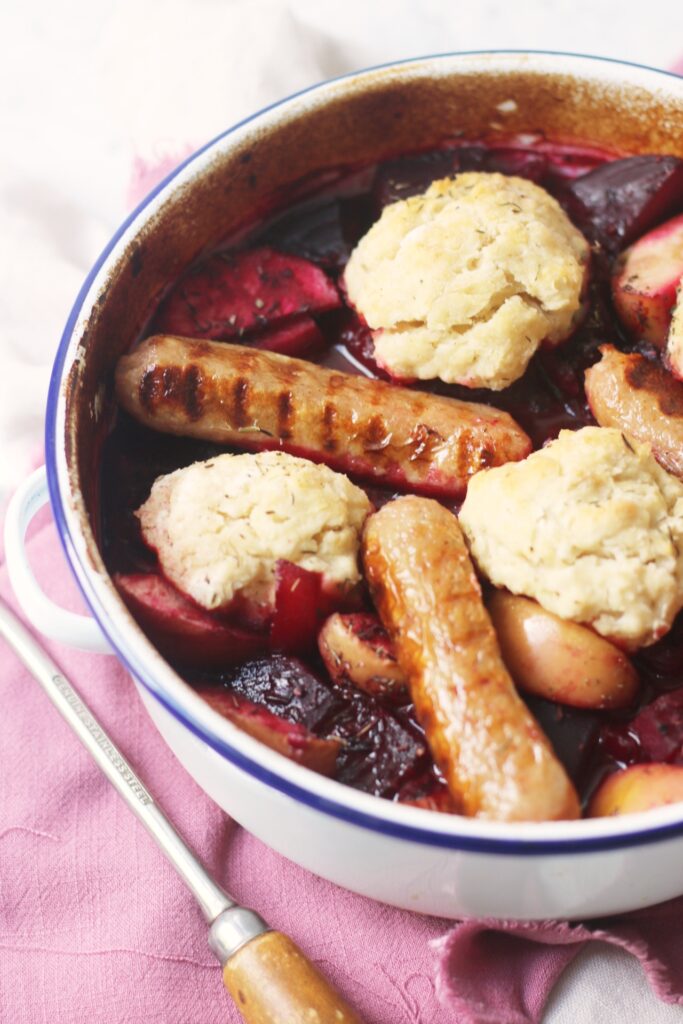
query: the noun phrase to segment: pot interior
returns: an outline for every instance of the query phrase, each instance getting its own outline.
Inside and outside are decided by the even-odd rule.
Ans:
[[[339,173],[407,151],[429,148],[458,137],[476,139],[498,132],[539,132],[553,139],[574,139],[626,153],[658,152],[683,156],[683,104],[678,93],[657,86],[667,78],[651,73],[651,89],[627,66],[610,65],[610,75],[602,75],[603,62],[556,56],[557,71],[546,71],[552,57],[479,55],[436,59],[379,69],[328,84],[277,107],[224,137],[194,162],[146,208],[135,231],[121,240],[104,272],[93,302],[87,302],[78,332],[78,350],[65,379],[65,447],[72,496],[78,509],[92,567],[105,571],[98,548],[99,456],[113,415],[112,374],[117,359],[142,333],[163,292],[199,254],[275,209],[286,196],[300,195]]]

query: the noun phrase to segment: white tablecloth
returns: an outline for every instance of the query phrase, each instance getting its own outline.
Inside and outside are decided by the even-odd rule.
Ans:
[[[393,59],[454,50],[493,48],[540,48],[592,53],[668,68],[683,55],[683,11],[679,0],[653,0],[637,5],[630,0],[477,0],[467,5],[451,0],[135,0],[38,2],[6,0],[0,15],[0,397],[0,498],[25,474],[40,451],[44,405],[51,362],[69,310],[87,270],[125,214],[132,180],[149,163],[182,155],[248,113],[299,88],[347,71]],[[596,946],[582,954],[557,987],[546,1015],[546,1024],[568,1024],[596,1019],[605,1024],[665,1024],[681,1020],[682,1010],[657,1003],[628,954]]]

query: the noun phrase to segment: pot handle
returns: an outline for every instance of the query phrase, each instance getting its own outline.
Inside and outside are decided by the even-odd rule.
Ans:
[[[19,604],[30,622],[44,635],[81,650],[99,653],[112,653],[111,647],[101,631],[95,619],[65,610],[52,602],[39,587],[27,558],[25,542],[26,533],[30,523],[40,509],[49,502],[46,470],[43,466],[38,469],[19,486],[8,505],[4,529],[5,557],[10,581]]]

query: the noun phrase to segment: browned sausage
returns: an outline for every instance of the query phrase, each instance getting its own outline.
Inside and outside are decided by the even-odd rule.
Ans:
[[[482,602],[480,588],[456,517],[434,501],[411,496],[392,500],[366,522],[363,544],[365,570],[380,617],[394,641],[398,660],[407,678],[417,717],[423,727],[433,756],[463,814],[501,820],[540,820],[574,818],[579,815],[578,797],[543,732],[518,695],[503,663],[492,624]]]
[[[191,340],[162,335],[149,338],[130,354],[121,358],[116,371],[117,396],[124,408],[145,425],[169,433],[191,436],[251,449],[278,448],[387,485],[451,497],[462,496],[470,476],[482,468],[524,458],[531,449],[529,438],[508,414],[489,407],[404,389],[388,383],[333,371],[305,361],[237,345]]]
[[[585,373],[586,391],[591,410],[600,426],[620,429],[629,439],[649,445],[657,460],[668,472],[683,478],[683,385],[659,364],[636,353],[622,353],[609,344],[601,347],[602,359]]]

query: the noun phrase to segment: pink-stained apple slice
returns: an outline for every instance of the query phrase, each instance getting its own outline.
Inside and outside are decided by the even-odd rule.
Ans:
[[[293,357],[310,357],[325,348],[325,339],[319,327],[310,316],[300,316],[289,321],[282,326],[273,328],[258,336],[251,343],[254,348],[270,351]]]
[[[158,328],[168,333],[196,339],[228,340],[242,338],[246,333],[264,329],[302,314],[319,313],[337,308],[342,303],[336,286],[320,268],[308,261],[295,256],[279,253],[267,246],[236,253],[219,253],[181,279],[173,288],[162,305],[157,321]]]
[[[683,767],[666,764],[653,764],[636,765],[608,776],[599,787],[591,799],[588,809],[588,817],[614,816],[643,811],[683,801]]]
[[[322,592],[322,577],[320,573],[314,573],[286,561],[280,561],[277,567],[277,585],[275,597],[275,609],[270,628],[270,642],[273,648],[289,654],[305,653],[314,647],[318,629],[322,620],[319,610]]]
[[[314,736],[303,724],[290,722],[240,695],[217,687],[198,688],[199,695],[216,711],[242,730],[284,756],[326,776],[331,776],[335,771],[338,753],[342,744],[338,738],[321,738]]]
[[[375,696],[398,698],[407,702],[407,681],[397,662],[392,642],[376,615],[361,612],[350,614],[333,614],[325,621],[318,638],[319,650],[328,671],[334,681],[347,682]]]
[[[623,253],[618,260],[612,280],[612,291],[615,307],[622,322],[632,336],[646,341],[662,349],[666,342],[677,290],[683,276],[683,215],[672,219],[645,235]]]
[[[495,629],[505,663],[519,689],[557,703],[579,708],[600,709],[628,707],[633,701],[639,686],[638,674],[625,653],[587,627],[558,617],[526,597],[496,589],[488,599],[487,607]]]
[[[204,669],[221,668],[240,663],[256,656],[265,646],[265,637],[222,621],[216,616],[201,608],[174,588],[164,577],[153,573],[115,574],[114,581],[121,596],[135,619],[164,656],[174,661]]]
[[[671,371],[679,380],[683,380],[683,281],[680,282],[677,292],[676,301],[673,309],[666,349],[666,361]]]

